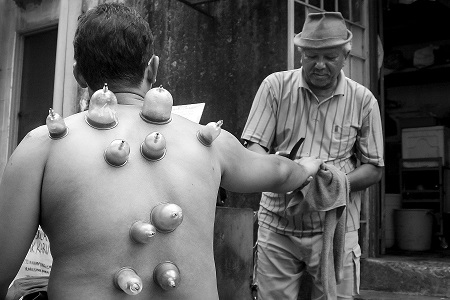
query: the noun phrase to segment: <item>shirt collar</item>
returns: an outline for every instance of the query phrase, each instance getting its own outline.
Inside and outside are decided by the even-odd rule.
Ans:
[[[334,95],[344,95],[345,87],[346,86],[345,75],[343,71],[344,70],[341,70],[339,75],[338,76],[338,80],[337,85],[335,90]],[[303,70],[303,68],[301,68],[300,76],[300,80],[299,87],[301,88],[305,88],[309,90],[311,90],[310,89],[304,77]]]
[[[345,94],[345,90],[346,84],[345,75],[343,70],[341,70],[339,75],[338,76],[338,82],[335,91],[334,95],[343,95]]]

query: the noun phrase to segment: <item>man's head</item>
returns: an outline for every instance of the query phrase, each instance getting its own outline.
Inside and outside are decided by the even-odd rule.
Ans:
[[[86,85],[94,91],[101,88],[105,82],[109,85],[124,84],[136,87],[140,86],[142,82],[149,63],[153,56],[153,37],[148,23],[134,10],[121,4],[111,3],[105,3],[87,11],[79,17],[78,24],[74,39],[74,56],[76,63],[74,67],[74,74],[81,86]]]
[[[345,25],[345,21],[339,12],[325,12],[321,13],[312,13],[307,16],[302,32],[298,34],[294,37],[294,44],[297,45],[301,54],[301,61],[308,84],[315,88],[324,89],[329,88],[335,85],[339,74],[351,49],[351,44],[352,34]]]

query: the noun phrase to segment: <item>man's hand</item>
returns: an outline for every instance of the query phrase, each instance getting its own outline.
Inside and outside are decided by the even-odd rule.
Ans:
[[[318,158],[308,157],[301,157],[301,158],[294,160],[296,162],[304,168],[307,173],[308,177],[306,181],[298,188],[301,189],[310,183],[318,171],[319,169],[326,170],[326,165],[322,160]],[[289,156],[289,152],[287,151],[278,151],[274,154],[288,158]]]
[[[305,170],[309,176],[315,176],[319,169],[326,169],[326,167],[322,160],[318,158],[308,157],[302,157],[299,159],[295,160],[299,165],[303,166]]]
[[[302,189],[306,186],[311,182],[318,171],[319,169],[326,170],[326,164],[321,159],[310,157],[302,157],[293,161],[297,163],[302,166],[305,170],[308,176],[306,180],[300,187],[295,190],[298,190]],[[289,152],[287,151],[278,151],[274,154],[288,158],[289,156]]]
[[[299,188],[300,189],[304,188],[307,185],[311,182],[316,174],[319,170],[320,169],[326,170],[326,166],[321,159],[310,157],[303,157],[294,161],[300,165],[303,166],[303,167],[307,173],[308,176],[306,180]]]
[[[309,176],[307,179],[297,190],[301,190],[302,189],[306,186],[313,180],[313,176]]]

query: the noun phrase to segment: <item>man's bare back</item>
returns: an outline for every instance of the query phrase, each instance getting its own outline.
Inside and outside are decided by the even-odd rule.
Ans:
[[[220,163],[213,154],[216,148],[203,146],[195,136],[200,126],[175,115],[170,123],[163,125],[156,125],[144,122],[139,116],[140,106],[119,105],[117,113],[120,121],[115,128],[108,130],[98,130],[91,127],[85,122],[83,112],[65,120],[70,132],[65,138],[58,140],[48,139],[42,143],[49,151],[42,183],[41,216],[43,229],[49,237],[54,260],[48,292],[53,299],[70,299],[68,292],[82,299],[92,298],[95,293],[95,299],[123,299],[124,293],[113,286],[114,273],[123,267],[131,267],[143,280],[143,289],[136,299],[217,299],[212,241],[216,197],[221,177]],[[129,231],[132,224],[136,221],[150,222],[151,209],[163,202],[175,203],[183,210],[183,221],[174,231],[167,233],[157,232],[147,244],[136,243],[130,238]],[[181,273],[180,286],[167,293],[153,282],[153,272],[158,263],[170,261],[177,265]],[[167,152],[163,159],[156,161],[149,161],[141,155],[140,147],[146,136],[153,132],[160,132],[166,138]],[[127,163],[121,167],[110,166],[104,159],[104,151],[113,139],[122,139],[130,145],[130,155]],[[30,135],[46,135],[45,128],[41,128]]]
[[[68,135],[60,139],[51,139],[45,126],[40,127],[28,134],[12,158],[10,165],[19,164],[18,169],[27,168],[30,172],[17,172],[20,177],[8,176],[10,182],[22,181],[29,183],[19,196],[6,191],[6,198],[18,197],[26,208],[11,210],[24,225],[24,232],[19,230],[17,234],[26,236],[35,230],[34,223],[39,222],[49,238],[53,257],[53,264],[48,289],[49,299],[122,299],[127,295],[113,284],[115,273],[123,267],[133,269],[142,280],[142,291],[136,295],[136,299],[218,299],[213,250],[213,235],[216,199],[219,186],[242,192],[263,190],[265,186],[270,190],[293,190],[312,172],[303,166],[289,176],[292,171],[287,166],[293,167],[287,159],[274,156],[268,157],[248,151],[227,131],[223,130],[211,146],[205,146],[197,139],[197,133],[203,126],[173,114],[171,123],[157,125],[145,122],[138,116],[142,106],[130,105],[118,105],[117,112],[119,121],[116,127],[106,130],[94,129],[85,122],[86,111],[67,118]],[[180,225],[170,232],[158,232],[145,244],[135,242],[130,236],[130,228],[137,221],[151,223],[151,210],[163,203],[177,204],[182,210],[183,217]],[[153,272],[159,263],[170,261],[179,268],[181,280],[174,289],[166,291],[155,283]],[[154,132],[162,134],[166,140],[166,154],[161,160],[150,161],[142,155],[140,148],[147,135]],[[127,163],[120,167],[111,166],[105,159],[104,152],[111,142],[117,139],[125,141],[130,145],[130,154]],[[260,173],[269,173],[279,175],[261,179]],[[314,162],[315,169],[320,163]]]

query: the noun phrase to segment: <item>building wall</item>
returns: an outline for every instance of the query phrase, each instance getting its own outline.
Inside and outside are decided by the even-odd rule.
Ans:
[[[205,109],[200,123],[205,124],[211,121],[224,120],[223,128],[239,138],[245,124],[253,98],[262,80],[272,72],[287,69],[287,1],[268,0],[262,1],[237,0],[233,1],[219,0],[198,6],[205,14],[177,0],[80,0],[82,12],[102,2],[123,2],[136,8],[149,22],[155,37],[155,52],[161,59],[156,86],[162,85],[172,93],[175,105],[205,102]],[[14,39],[17,29],[29,27],[28,21],[47,23],[51,19],[57,22],[59,15],[59,1],[44,0],[31,3],[24,9],[17,8],[13,0],[0,0],[1,8],[13,10],[19,16],[7,19],[1,18],[3,22],[12,26],[7,34],[3,34],[9,26],[2,26],[1,41]],[[0,106],[3,110],[0,121],[1,126],[0,145],[3,155],[0,159],[0,167],[2,171],[7,158],[9,139],[9,129],[11,125],[11,116],[4,113],[12,110],[9,106],[14,96],[8,93],[8,83],[12,82],[12,71],[5,80],[4,70],[12,69],[15,50],[11,48],[5,52],[9,54],[1,59],[0,81],[3,86],[0,101]],[[231,204],[249,200],[249,195],[230,194],[227,203]],[[79,89],[73,100],[76,104],[84,93]],[[257,207],[257,201],[252,201],[252,206]],[[26,18],[20,17],[26,14]]]
[[[197,102],[207,102],[201,123],[224,119],[224,128],[239,136],[242,130],[254,96],[259,85],[265,76],[274,71],[285,69],[287,64],[286,36],[287,16],[286,1],[250,1],[246,0],[226,1],[218,1],[202,6],[211,16],[211,18],[176,0],[148,1],[148,18],[156,38],[155,53],[161,57],[161,64],[157,84],[162,84],[173,94],[175,104],[181,104]]]
[[[205,102],[205,109],[200,123],[205,124],[211,121],[224,120],[223,128],[240,138],[255,94],[262,80],[272,72],[286,69],[287,63],[287,1],[259,1],[239,0],[231,1],[221,0],[200,6],[210,17],[176,0],[147,1],[146,15],[156,38],[155,53],[161,57],[161,62],[156,85],[162,85],[172,93],[174,100],[174,105]],[[244,195],[228,193],[227,206],[258,208],[259,195]]]

